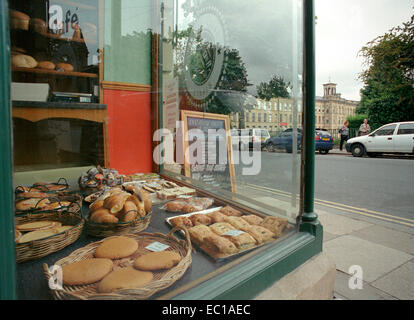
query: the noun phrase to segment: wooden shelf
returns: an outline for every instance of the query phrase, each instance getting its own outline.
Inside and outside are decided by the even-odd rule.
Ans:
[[[75,72],[67,72],[55,70],[51,70],[36,68],[28,68],[16,67],[12,67],[12,71],[15,72],[21,72],[39,74],[43,74],[56,76],[77,77],[94,78],[98,78],[98,75],[93,73]]]

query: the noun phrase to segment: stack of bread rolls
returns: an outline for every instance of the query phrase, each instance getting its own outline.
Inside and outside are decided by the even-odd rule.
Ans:
[[[151,210],[152,204],[151,198],[138,190],[132,194],[128,192],[124,191],[120,188],[113,188],[100,197],[89,206],[90,212],[89,218],[91,222],[103,223],[131,222],[141,217],[145,217],[150,210]]]

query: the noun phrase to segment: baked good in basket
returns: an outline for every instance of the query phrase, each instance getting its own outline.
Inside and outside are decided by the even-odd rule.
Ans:
[[[63,284],[68,285],[86,285],[94,283],[102,280],[105,276],[111,272],[113,268],[113,264],[112,260],[108,259],[95,258],[91,258],[67,264],[62,267]]]
[[[253,215],[247,215],[240,217],[243,219],[247,222],[252,225],[260,225],[261,222],[263,222],[263,218],[260,217],[256,215],[251,214]]]
[[[60,232],[57,229],[51,228],[50,229],[33,231],[26,233],[21,236],[17,242],[20,243],[24,243],[46,238],[57,234]]]
[[[42,199],[36,198],[31,198],[27,199],[17,199],[15,205],[16,210],[19,211],[27,211],[35,209],[42,209],[48,205],[50,204],[50,203],[49,199],[45,198],[40,198]]]
[[[266,228],[273,232],[277,238],[280,238],[284,230],[288,225],[288,220],[286,219],[281,218],[277,217],[266,217],[260,225],[261,226]]]
[[[153,279],[153,273],[149,272],[137,270],[132,267],[128,267],[114,270],[104,278],[98,285],[97,289],[99,293],[108,293],[123,289],[127,289],[138,288],[142,287],[150,283]]]
[[[50,229],[54,227],[57,227],[61,226],[61,223],[56,221],[35,221],[37,222],[32,222],[20,224],[16,226],[16,229],[22,232],[26,232],[33,231]]]
[[[144,271],[156,271],[165,269],[169,269],[173,267],[178,264],[181,260],[181,255],[173,251],[161,251],[159,252],[153,252],[141,256],[136,259],[133,264],[134,268]]]
[[[106,240],[96,248],[94,255],[97,258],[120,259],[130,256],[137,251],[138,247],[137,241],[131,238],[122,236],[117,236],[119,237],[114,237],[110,239]]]

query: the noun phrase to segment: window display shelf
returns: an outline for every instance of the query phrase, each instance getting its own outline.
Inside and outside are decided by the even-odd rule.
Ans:
[[[98,74],[79,72],[72,72],[53,70],[41,69],[33,68],[29,68],[13,67],[12,70],[14,72],[21,72],[39,74],[44,74],[53,76],[74,77],[94,78],[98,78]]]

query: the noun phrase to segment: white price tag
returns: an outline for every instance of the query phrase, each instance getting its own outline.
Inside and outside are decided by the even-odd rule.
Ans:
[[[159,242],[154,242],[149,245],[145,247],[147,249],[154,252],[158,252],[166,250],[170,246],[161,243]]]
[[[222,235],[237,237],[235,236],[238,236],[242,234],[246,232],[239,230],[231,230],[227,232]]]

